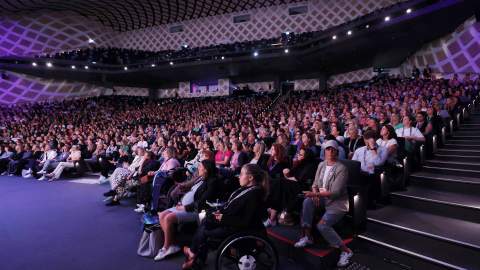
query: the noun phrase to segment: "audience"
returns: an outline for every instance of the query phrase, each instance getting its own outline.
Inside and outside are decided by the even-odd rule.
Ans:
[[[167,236],[162,249],[156,256],[158,260],[178,251],[173,228],[179,224],[201,222],[190,249],[183,250],[187,254],[186,269],[195,262],[204,260],[206,248],[204,241],[210,237],[222,237],[251,225],[257,227],[274,226],[282,219],[288,226],[296,223],[295,213],[300,212],[303,236],[295,246],[304,246],[312,242],[313,213],[319,209],[326,209],[326,213],[316,227],[331,245],[342,250],[339,266],[349,261],[352,252],[341,243],[332,227],[346,213],[344,180],[331,181],[331,173],[345,178],[344,167],[339,160],[348,159],[359,161],[363,178],[369,192],[369,203],[374,206],[379,196],[378,172],[384,165],[396,163],[400,151],[415,156],[415,150],[439,132],[471,98],[479,92],[480,80],[471,78],[467,81],[430,78],[407,79],[391,78],[333,88],[320,95],[315,91],[294,92],[284,101],[267,110],[274,99],[274,95],[259,95],[239,97],[199,98],[179,101],[175,99],[158,100],[136,97],[100,97],[0,107],[0,172],[4,175],[22,175],[40,179],[59,179],[66,167],[78,172],[85,162],[90,169],[102,173],[98,182],[110,182],[110,190],[104,194],[108,201],[107,206],[119,205],[121,199],[137,192],[137,212],[159,213],[161,228]],[[199,212],[207,209],[206,202],[215,199],[226,199],[232,191],[231,197],[219,213],[209,213],[204,221],[197,220]],[[179,204],[159,205],[159,199],[178,195]],[[175,174],[181,170],[186,170],[187,182],[177,181]],[[306,190],[302,211],[301,201],[297,195]],[[240,172],[240,183],[236,178]]]

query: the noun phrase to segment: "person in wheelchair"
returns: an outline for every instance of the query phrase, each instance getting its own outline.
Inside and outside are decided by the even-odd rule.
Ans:
[[[183,248],[186,258],[186,262],[182,265],[182,269],[191,269],[196,266],[202,265],[206,259],[208,251],[208,240],[212,238],[219,239],[226,238],[236,233],[246,231],[265,231],[262,221],[266,218],[266,208],[265,203],[268,193],[268,174],[256,164],[247,164],[242,167],[239,178],[240,188],[234,191],[221,209],[207,215],[193,237],[191,246]]]
[[[341,220],[348,211],[349,206],[347,189],[348,173],[348,169],[338,161],[338,143],[334,140],[330,140],[324,143],[325,153],[325,160],[319,164],[312,187],[312,191],[304,191],[305,199],[303,203],[301,223],[302,225],[302,237],[293,245],[298,248],[302,248],[313,243],[312,232],[312,226],[316,210],[324,211],[323,215],[316,226],[322,236],[329,244],[329,245],[342,251],[337,265],[340,267],[346,266],[353,254],[352,250],[347,247],[343,242],[341,238],[332,227]]]
[[[167,209],[159,213],[159,222],[164,234],[164,239],[163,248],[159,250],[155,260],[161,260],[170,255],[180,251],[180,247],[174,245],[175,241],[175,224],[194,223],[199,223],[199,213],[203,210],[207,209],[207,201],[215,201],[221,193],[221,185],[217,176],[217,169],[214,161],[210,160],[202,160],[198,166],[198,177],[189,185],[183,185],[182,191],[185,192],[183,196],[176,206]]]

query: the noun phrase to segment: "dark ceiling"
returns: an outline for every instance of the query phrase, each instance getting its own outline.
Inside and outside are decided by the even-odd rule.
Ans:
[[[32,68],[30,62],[26,64],[6,64],[2,67],[5,69],[47,78],[54,78],[95,83],[106,86],[118,85],[157,88],[166,88],[175,86],[180,81],[201,81],[222,78],[229,78],[237,82],[244,80],[254,80],[268,77],[277,80],[288,80],[306,78],[318,78],[362,68],[373,67],[383,67],[388,68],[397,67],[409,56],[418,50],[425,44],[452,32],[466,20],[479,12],[480,1],[440,0],[424,8],[416,10],[409,16],[399,16],[394,18],[388,23],[383,22],[384,16],[389,13],[373,13],[373,19],[377,18],[377,23],[372,23],[370,29],[365,29],[365,21],[360,20],[341,26],[330,29],[324,33],[330,41],[318,45],[297,50],[293,50],[288,54],[281,53],[261,54],[256,58],[250,55],[222,60],[209,60],[197,62],[181,63],[170,66],[159,66],[155,68],[132,69],[127,71],[92,71],[73,71],[68,68],[58,68],[54,70],[43,68]],[[354,29],[354,34],[349,37],[344,34],[349,29]],[[339,35],[338,40],[332,41],[331,35]],[[405,13],[405,8],[402,4],[399,8]]]
[[[40,10],[65,11],[71,11],[86,17],[95,18],[101,23],[118,31],[125,31],[188,20],[217,15],[283,4],[299,2],[302,0],[0,0],[0,15],[19,13],[32,12]]]

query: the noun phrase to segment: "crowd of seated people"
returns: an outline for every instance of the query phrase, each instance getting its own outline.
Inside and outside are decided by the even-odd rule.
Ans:
[[[351,159],[360,162],[361,173],[368,188],[369,200],[374,206],[379,195],[377,173],[379,168],[398,162],[397,155],[411,153],[430,136],[437,133],[447,121],[478,93],[480,79],[467,76],[461,80],[456,76],[449,80],[426,78],[381,80],[358,86],[341,87],[321,95],[314,92],[293,93],[288,100],[269,111],[263,109],[272,102],[272,97],[267,95],[249,97],[192,99],[180,103],[155,101],[144,98],[100,97],[57,102],[47,102],[0,109],[1,137],[0,170],[2,174],[54,180],[59,179],[66,169],[80,170],[86,167],[101,172],[99,182],[109,182],[111,188],[103,195],[110,198],[108,206],[119,205],[124,198],[137,193],[137,211],[158,214],[165,241],[155,260],[161,260],[181,250],[176,242],[175,227],[185,223],[200,223],[191,246],[183,251],[187,257],[184,268],[205,259],[205,239],[216,236],[222,237],[249,224],[275,226],[280,222],[289,225],[300,223],[302,227],[302,236],[294,246],[303,247],[312,243],[311,230],[314,225],[330,245],[343,251],[338,265],[345,265],[352,254],[332,228],[347,211],[345,199],[345,174],[342,160]],[[226,207],[200,222],[198,214],[208,208],[206,203],[217,200],[226,201]],[[326,212],[320,221],[313,220],[313,213],[321,208]],[[303,192],[305,199],[299,197]]]

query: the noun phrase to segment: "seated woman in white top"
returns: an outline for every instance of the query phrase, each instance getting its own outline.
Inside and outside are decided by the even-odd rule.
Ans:
[[[394,163],[397,156],[397,146],[398,146],[396,138],[395,140],[396,134],[395,129],[390,125],[388,124],[386,125],[385,125],[381,128],[380,133],[381,138],[377,139],[376,144],[387,149],[387,162],[390,163]]]
[[[81,152],[78,146],[77,145],[73,145],[70,150],[70,155],[67,160],[66,162],[60,162],[53,172],[45,175],[46,177],[50,178],[49,181],[51,181],[59,179],[62,173],[65,168],[73,168],[75,167],[75,163],[81,159]]]

